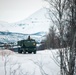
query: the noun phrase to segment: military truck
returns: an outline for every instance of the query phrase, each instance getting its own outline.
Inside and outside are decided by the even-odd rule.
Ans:
[[[17,42],[18,46],[20,46],[18,49],[18,53],[22,53],[22,51],[25,55],[26,52],[30,53],[34,52],[32,53],[36,54],[36,41],[35,40],[30,38],[30,37],[29,35],[28,39],[19,41]]]

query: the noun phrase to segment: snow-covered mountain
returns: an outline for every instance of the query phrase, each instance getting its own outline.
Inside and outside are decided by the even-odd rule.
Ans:
[[[50,20],[46,18],[47,12],[48,11],[44,8],[43,8],[39,10],[30,16],[28,18],[18,22],[14,23],[9,23],[0,21],[0,41],[8,40],[7,41],[10,39],[10,41],[16,41],[22,39],[27,38],[28,35],[31,35],[31,37],[36,39],[38,41],[42,40],[42,36],[43,37],[47,34],[49,27],[50,23],[49,25],[50,21]],[[3,31],[3,35],[2,33]]]
[[[29,34],[16,33],[9,32],[5,32],[1,31],[3,32],[0,31],[0,43],[18,43],[16,42],[23,39],[27,39],[29,35]],[[38,42],[39,43],[40,42],[42,42],[40,41],[46,37],[46,33],[44,32],[37,32],[39,33],[30,34],[31,38],[35,39],[37,43]]]

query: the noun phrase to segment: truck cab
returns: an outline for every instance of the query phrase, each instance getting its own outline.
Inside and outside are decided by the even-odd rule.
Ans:
[[[36,53],[36,41],[35,40],[30,38],[29,36],[28,39],[24,40],[18,41],[18,45],[21,47],[18,49],[18,53],[22,53],[23,52],[24,53],[29,52],[27,53],[32,53],[32,51],[35,55]]]

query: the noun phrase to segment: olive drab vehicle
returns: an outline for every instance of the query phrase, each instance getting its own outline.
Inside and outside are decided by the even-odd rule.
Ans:
[[[23,53],[21,52],[25,53],[27,52],[30,53],[34,52],[35,55],[36,53],[36,41],[35,40],[30,38],[30,37],[29,35],[28,39],[19,41],[17,43],[19,44],[17,45],[21,47],[19,48],[18,49],[18,53]]]

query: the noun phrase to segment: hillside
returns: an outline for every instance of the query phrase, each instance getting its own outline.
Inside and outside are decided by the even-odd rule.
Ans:
[[[50,20],[46,18],[47,12],[45,8],[43,8],[39,10],[30,16],[28,18],[18,22],[14,23],[9,23],[0,21],[0,41],[6,42],[9,41],[9,40],[14,42],[18,40],[27,38],[28,35],[32,35],[30,36],[34,38],[38,41],[40,41],[42,38],[43,37],[48,33],[49,26]]]

